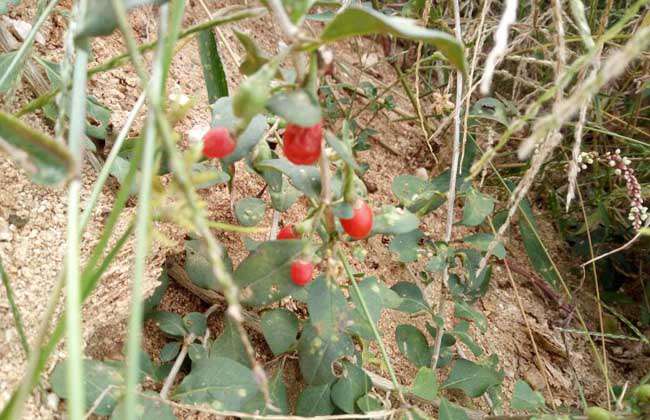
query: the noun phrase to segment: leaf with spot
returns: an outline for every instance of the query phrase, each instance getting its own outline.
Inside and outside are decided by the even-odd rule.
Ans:
[[[409,282],[399,282],[390,288],[401,297],[402,301],[396,309],[403,312],[414,313],[421,311],[429,311],[429,306],[425,300],[421,290],[417,285]]]
[[[143,395],[139,395],[137,396],[135,420],[147,420],[151,419],[162,420],[173,420],[177,419],[173,412],[172,408],[168,404],[163,401],[161,401],[158,394],[152,391],[144,391]],[[115,408],[111,416],[111,420],[121,420],[126,418],[126,409],[123,399]]]
[[[418,229],[412,231],[394,236],[390,243],[389,248],[392,252],[397,253],[400,262],[405,263],[416,261],[418,257],[419,242],[425,235]]]
[[[160,311],[154,313],[151,318],[153,319],[160,330],[164,333],[170,336],[175,337],[181,337],[185,336],[188,332],[185,326],[182,318],[178,314],[169,312]]]
[[[268,168],[279,171],[287,176],[295,187],[309,197],[315,199],[319,197],[321,188],[320,173],[317,167],[309,165],[296,165],[284,159],[271,159],[257,164],[261,168]]]
[[[194,312],[190,312],[183,317],[184,325],[187,331],[199,337],[204,335],[207,327],[207,320],[206,316],[202,313]]]
[[[40,184],[51,185],[59,184],[71,176],[73,166],[73,160],[67,148],[42,132],[32,128],[20,120],[0,110],[0,148],[7,151],[17,162],[21,163],[23,167],[28,173],[33,181]]]
[[[309,95],[303,90],[296,90],[288,93],[283,92],[273,95],[267,103],[267,108],[274,114],[284,119],[289,123],[304,127],[310,127],[319,123],[322,119],[320,107],[318,103],[313,101]]]
[[[299,292],[302,288],[293,284],[290,280],[290,271],[291,263],[302,254],[305,244],[299,240],[277,240],[262,243],[238,266],[234,273],[234,281],[241,291],[242,303],[253,306],[264,305],[277,301],[291,294]]]
[[[82,385],[84,389],[85,403],[85,407],[92,407],[96,400],[105,392],[105,396],[93,411],[96,415],[107,416],[111,414],[117,404],[117,400],[121,392],[119,387],[123,387],[125,383],[122,366],[91,359],[83,359],[83,381]],[[50,378],[50,383],[54,392],[60,397],[66,399],[69,397],[66,384],[67,368],[67,360],[58,362]],[[114,387],[107,391],[109,387]]]
[[[254,115],[251,119],[246,128],[236,139],[237,143],[235,150],[229,155],[221,160],[224,168],[225,168],[249,155],[263,137],[268,127],[266,119],[263,115]],[[240,122],[239,118],[235,116],[233,109],[233,101],[232,97],[222,97],[212,104],[212,118],[211,127],[224,127],[232,131],[235,130]]]
[[[399,175],[393,179],[391,188],[393,193],[397,198],[401,204],[411,212],[417,212],[426,206],[429,213],[444,204],[446,197],[445,192],[448,185],[444,187],[443,191],[438,190],[435,184],[431,182],[412,175]]]
[[[349,337],[345,334],[340,334],[320,335],[317,329],[311,323],[304,327],[298,346],[298,350],[300,370],[306,383],[313,385],[327,384],[333,382],[336,378],[333,372],[333,363],[343,356],[354,354],[354,346]]]
[[[407,210],[388,205],[382,208],[379,213],[375,215],[372,231],[373,234],[390,234],[395,235],[410,232],[418,228],[420,221],[416,215]]]
[[[208,259],[208,255],[206,247],[203,241],[198,239],[192,239],[185,242],[185,270],[193,284],[202,288],[209,289],[216,289],[218,284],[211,265]],[[232,273],[232,263],[229,257],[225,252],[224,246],[222,248],[223,262],[227,271]]]
[[[486,252],[489,245],[494,239],[494,235],[489,233],[478,233],[470,235],[463,238],[463,242],[464,242],[474,247],[483,252]],[[493,254],[500,259],[504,259],[506,255],[506,251],[502,242],[499,242],[496,246],[494,250]]]
[[[500,374],[493,369],[489,367],[477,364],[471,361],[464,359],[458,359],[454,365],[447,379],[443,385],[443,388],[457,389],[461,390],[470,397],[475,398],[480,396],[486,392],[488,388],[501,384],[502,378]]]
[[[311,284],[308,289],[308,301],[307,301],[310,318],[312,325],[318,330],[320,335],[333,335],[343,330],[348,317],[347,314],[347,302],[339,286],[333,281],[325,276],[318,276]]]
[[[430,44],[437,48],[447,59],[451,64],[461,71],[466,71],[466,63],[463,46],[451,34],[418,26],[414,20],[393,16],[388,16],[371,8],[366,7],[350,6],[335,16],[333,20],[328,23],[321,35],[321,41],[330,42],[358,35],[367,35],[380,33],[389,34],[399,37]]]
[[[487,195],[481,193],[472,188],[467,193],[465,199],[463,210],[463,218],[461,223],[466,226],[478,226],[484,221],[487,216],[491,214],[494,208],[494,199]]]
[[[209,357],[214,358],[223,357],[231,359],[243,365],[250,366],[250,361],[247,355],[245,348],[238,330],[230,318],[226,317],[224,321],[224,329],[220,336],[213,342],[210,348]]]
[[[450,402],[444,398],[441,398],[440,402],[439,413],[439,420],[469,420],[469,418],[464,410],[460,407]]]
[[[543,396],[538,392],[533,390],[528,383],[522,380],[518,380],[515,385],[512,398],[510,405],[512,409],[519,410],[535,411],[539,410],[545,406],[545,401]]]
[[[368,375],[360,368],[348,361],[343,361],[343,371],[342,375],[334,384],[331,389],[331,398],[333,403],[340,409],[347,413],[351,414],[357,412],[356,401],[360,398],[368,393],[372,388],[372,382]]]
[[[287,398],[287,391],[286,386],[283,380],[283,372],[281,368],[279,368],[273,377],[268,383],[269,387],[269,392],[271,400],[274,406],[278,408],[280,411],[271,410],[266,406],[263,393],[260,391],[243,406],[242,411],[248,413],[257,413],[260,415],[272,415],[289,414],[289,408]]]
[[[401,324],[396,328],[395,337],[399,351],[412,363],[419,367],[428,367],[431,363],[432,353],[426,338],[424,334],[419,329],[414,326],[406,324]]]
[[[430,258],[426,265],[426,270],[431,273],[435,273],[443,271],[445,267],[445,263],[446,261],[444,257],[439,255],[434,255],[434,256]]]
[[[485,97],[480,99],[470,107],[469,118],[476,119],[486,119],[498,122],[505,127],[510,126],[507,110],[503,102],[491,97]]]
[[[176,389],[172,397],[176,401],[188,404],[208,404],[216,410],[240,410],[246,402],[257,394],[258,387],[252,372],[249,368],[228,358],[219,357],[204,359],[200,359],[192,364],[192,370],[183,380]]]
[[[213,31],[212,29],[206,29],[199,32],[197,37],[199,46],[199,50],[204,79],[208,95],[208,103],[213,103],[220,98],[228,96],[228,85],[226,76]]]
[[[309,385],[303,389],[298,399],[296,407],[296,414],[300,416],[309,417],[327,415],[334,413],[334,407],[331,401],[331,384],[329,383],[319,385]]]
[[[436,399],[438,390],[437,376],[434,370],[428,367],[421,367],[417,372],[411,391],[419,397],[429,401],[433,401]]]
[[[401,304],[402,300],[397,293],[393,291],[375,277],[365,277],[358,285],[360,293],[363,298],[372,320],[376,325],[381,315],[381,312],[384,307],[395,308]],[[351,287],[350,292],[350,299],[353,304],[353,309],[350,310],[351,324],[347,328],[348,331],[367,340],[375,340],[374,332],[363,310],[359,296],[355,289]]]
[[[294,313],[284,308],[277,308],[264,312],[261,316],[261,326],[264,337],[274,355],[278,355],[287,351],[293,347],[297,340],[297,336],[299,325],[299,321]]]
[[[482,313],[471,307],[468,303],[461,301],[455,301],[454,305],[455,307],[454,315],[459,318],[461,318],[473,321],[480,330],[481,332],[485,333],[487,330],[487,321],[486,317]]]
[[[253,197],[247,197],[237,201],[234,206],[235,215],[239,223],[243,226],[249,227],[258,225],[263,220],[265,212],[266,206],[263,200]]]

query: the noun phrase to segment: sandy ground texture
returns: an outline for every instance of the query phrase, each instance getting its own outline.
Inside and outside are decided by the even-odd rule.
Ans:
[[[477,305],[487,316],[490,326],[485,335],[473,329],[472,333],[487,354],[496,353],[505,372],[504,397],[506,407],[516,380],[523,378],[545,395],[549,405],[578,405],[578,382],[583,387],[587,400],[597,404],[604,400],[604,382],[584,339],[566,335],[566,346],[557,327],[567,317],[555,303],[530,284],[532,272],[517,234],[512,234],[507,245],[512,260],[520,269],[513,277],[524,309],[523,315],[504,266],[496,264],[490,289]],[[65,191],[40,187],[30,183],[24,173],[3,157],[0,161],[0,254],[13,286],[29,337],[33,339],[64,258],[66,210]],[[390,190],[392,178],[398,174],[412,174],[422,166],[434,174],[449,164],[449,152],[446,139],[438,139],[434,146],[439,149],[437,166],[424,142],[419,125],[413,122],[394,122],[394,114],[373,115],[367,111],[359,119],[378,131],[377,136],[397,154],[373,141],[371,150],[360,153],[360,159],[370,166],[366,180],[376,189],[368,200],[373,204],[397,203]],[[133,244],[130,240],[84,307],[84,333],[87,355],[97,358],[119,359],[124,341],[133,258]],[[186,43],[178,52],[171,67],[169,90],[194,96],[199,104],[176,129],[183,134],[198,123],[210,123],[196,41]],[[381,59],[383,53],[378,43],[365,39],[338,46],[335,51],[340,79],[354,83],[361,81],[359,68],[371,65],[364,77],[380,87],[394,83],[395,71]],[[90,83],[90,92],[113,110],[111,122],[117,132],[139,95],[138,78],[128,66],[94,76]],[[4,332],[0,338],[0,407],[5,403],[22,375],[25,363],[4,290],[0,294],[0,327]],[[232,28],[247,31],[266,51],[275,52],[281,39],[271,17],[237,23],[222,29],[228,47],[223,54],[230,85],[235,87],[240,80],[236,68],[243,51],[232,33]],[[390,285],[402,280],[412,280],[421,267],[417,263],[405,268],[388,250],[387,238],[374,237],[367,241],[368,257],[362,262],[355,262],[355,269],[376,276]],[[168,224],[156,223],[157,237],[149,259],[145,289],[151,292],[167,257],[182,254],[184,232]],[[410,384],[417,370],[400,355],[393,338],[395,327],[401,323],[412,323],[424,329],[426,319],[387,311],[381,318],[380,327],[401,383]],[[172,284],[161,303],[161,309],[181,313],[206,309],[208,305],[183,288]],[[100,233],[103,219],[109,211],[116,187],[114,179],[105,187],[83,243],[84,256],[88,253]],[[47,45],[37,45],[37,53],[50,59],[60,59],[65,20],[57,14],[42,30]],[[202,194],[214,219],[234,223],[227,190],[222,185]],[[155,39],[157,15],[153,9],[144,8],[131,15],[131,23],[142,42]],[[261,179],[238,164],[235,199],[256,195],[264,188]],[[93,41],[93,65],[124,51],[124,44],[118,34]],[[26,418],[61,418],[64,412],[63,404],[50,398],[50,402],[31,399]],[[552,227],[542,221],[544,236],[563,273],[569,273],[575,262],[566,260],[567,250],[553,240]],[[609,375],[612,382],[634,381],[640,374],[637,366],[609,361]],[[218,233],[235,265],[247,255],[240,236]],[[443,238],[445,211],[440,209],[423,220],[422,230],[432,237]],[[145,330],[145,348],[155,359],[165,340],[156,329],[148,323]],[[289,358],[284,373],[293,402],[300,388],[297,362]],[[200,3],[188,2],[184,24],[189,25],[204,20],[207,16]],[[253,333],[252,338],[261,359],[271,371],[276,365],[261,337]],[[30,21],[35,9],[29,1],[10,11],[12,18]],[[472,400],[452,392],[448,397],[466,406],[487,409],[489,402],[482,399]],[[304,203],[299,203],[282,216],[283,222],[299,221],[304,214]],[[84,170],[83,198],[88,197],[96,172],[88,165]],[[39,113],[25,118],[35,127],[52,132],[52,128]],[[393,94],[398,108],[412,114],[412,109],[404,94],[396,90]],[[543,366],[538,365],[523,316],[527,318],[532,328]],[[209,323],[213,337],[218,335],[222,327],[223,314],[214,314]],[[23,85],[18,91],[15,106],[22,105],[35,96]],[[120,221],[117,232],[126,228],[134,212],[134,202]],[[588,312],[585,316],[589,330],[597,330],[597,314]],[[213,11],[235,2],[207,1],[208,8]],[[178,411],[185,418],[206,418],[210,416]],[[48,366],[65,356],[61,345]],[[137,134],[143,119],[142,112],[131,134]],[[454,238],[461,238],[471,230],[457,229]],[[270,209],[262,226],[271,226]],[[430,300],[437,301],[439,290],[432,290]],[[439,106],[425,99],[425,109]],[[69,8],[69,1],[63,1],[59,9]],[[386,376],[379,366],[372,369]],[[435,413],[431,407],[423,406],[426,411]],[[310,26],[316,32],[318,24]],[[586,295],[583,302],[591,303]],[[451,310],[447,319],[453,319]]]

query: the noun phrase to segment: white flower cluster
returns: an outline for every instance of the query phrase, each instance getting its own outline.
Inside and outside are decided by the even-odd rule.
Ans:
[[[587,169],[588,165],[592,165],[594,162],[598,157],[598,156],[597,152],[581,152],[577,159],[578,173],[579,171]]]
[[[621,156],[620,149],[616,149],[614,153],[608,152],[604,155],[604,160],[610,167],[614,168],[615,174],[620,177],[625,181],[628,195],[631,202],[628,218],[632,223],[635,230],[639,230],[648,218],[647,207],[643,205],[643,199],[641,195],[641,187],[634,173],[634,169],[629,166],[631,162],[629,158]]]

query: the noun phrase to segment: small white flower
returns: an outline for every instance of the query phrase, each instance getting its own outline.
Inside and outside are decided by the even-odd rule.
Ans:
[[[614,160],[610,160],[609,162],[609,166],[612,167],[616,166],[616,162]]]
[[[621,150],[617,148],[615,151],[615,154],[618,154],[616,155],[620,154]]]
[[[625,157],[624,159],[623,157],[623,162],[625,165],[629,165],[631,164],[631,160],[629,158]]]
[[[582,164],[581,167],[583,170],[587,169],[587,165],[586,164]]]
[[[615,172],[615,174],[620,176],[622,173],[623,172],[619,169],[616,169]]]
[[[197,143],[201,142],[203,138],[206,133],[210,128],[208,124],[197,124],[188,131],[188,138],[191,143]]]

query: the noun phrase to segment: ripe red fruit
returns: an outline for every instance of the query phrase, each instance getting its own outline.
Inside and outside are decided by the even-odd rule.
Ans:
[[[311,127],[303,127],[292,124],[288,124],[284,133],[284,142],[283,147],[284,153],[288,160],[295,164],[310,165],[316,162],[320,156],[321,152],[322,135],[322,125],[319,123]]]
[[[217,127],[209,130],[203,137],[203,154],[209,158],[222,158],[231,154],[236,149],[236,144],[230,135],[227,129],[223,127]]]
[[[358,199],[353,207],[353,214],[351,218],[345,219],[341,218],[340,221],[344,231],[350,235],[354,239],[362,239],[368,236],[372,229],[373,223],[373,215],[372,210],[365,201]]]
[[[293,225],[285,225],[279,232],[276,239],[280,240],[295,239],[299,239],[299,235],[294,231]]]
[[[291,268],[291,279],[294,284],[298,286],[304,286],[311,282],[312,278],[313,269],[313,265],[311,262],[303,260],[297,260],[292,263]]]

